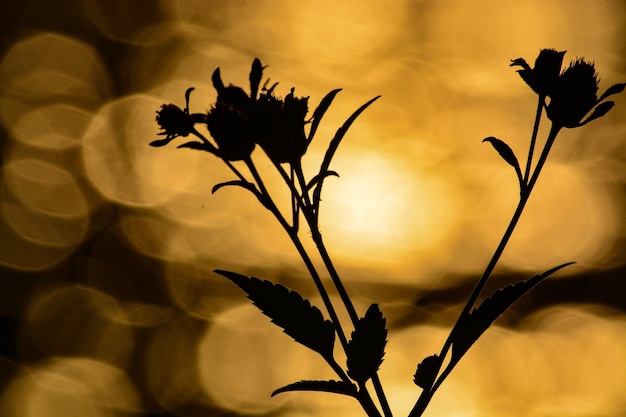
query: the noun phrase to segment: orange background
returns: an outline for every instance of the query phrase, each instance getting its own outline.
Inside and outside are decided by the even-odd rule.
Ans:
[[[0,314],[2,321],[0,368],[0,415],[9,417],[277,415],[362,416],[356,402],[323,393],[286,393],[270,399],[272,390],[296,380],[333,377],[320,360],[273,327],[233,285],[210,271],[227,269],[283,283],[320,305],[301,261],[276,222],[243,190],[226,188],[211,196],[211,186],[232,176],[211,154],[148,146],[158,132],[154,113],[163,102],[184,106],[184,91],[192,86],[191,112],[207,111],[216,98],[209,76],[219,65],[224,81],[246,87],[251,61],[258,56],[283,97],[295,85],[297,95],[309,96],[310,110],[332,89],[343,88],[328,112],[304,161],[309,177],[315,172],[329,139],[348,116],[371,97],[382,95],[354,124],[331,166],[341,177],[326,180],[320,223],[325,240],[359,312],[378,301],[389,325],[389,343],[380,375],[396,416],[406,415],[420,391],[411,381],[417,363],[438,349],[500,238],[519,197],[514,173],[482,139],[492,135],[507,141],[524,163],[535,110],[536,97],[508,64],[520,56],[532,63],[542,47],[567,51],[565,62],[581,56],[594,61],[601,78],[600,91],[626,79],[626,6],[623,1],[354,1],[325,1],[86,0],[30,1],[1,4],[0,113]],[[609,115],[584,127],[562,132],[521,222],[495,274],[491,290],[568,261],[577,262],[534,290],[479,341],[438,393],[426,416],[626,416],[625,216],[626,102],[621,94]],[[268,183],[288,208],[278,177]],[[270,176],[267,161],[259,165]]]

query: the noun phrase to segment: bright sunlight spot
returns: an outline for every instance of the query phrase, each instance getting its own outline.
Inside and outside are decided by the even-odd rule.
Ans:
[[[433,249],[449,231],[454,217],[447,202],[449,191],[442,180],[414,170],[397,157],[393,158],[386,155],[380,155],[351,153],[351,158],[340,163],[340,181],[329,180],[324,190],[325,196],[321,214],[322,232],[337,255],[359,264],[390,265],[400,262],[410,256],[414,257],[424,249]]]

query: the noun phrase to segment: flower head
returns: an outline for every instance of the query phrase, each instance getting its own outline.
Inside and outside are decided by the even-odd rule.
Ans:
[[[213,74],[214,84],[218,92],[217,102],[208,113],[206,118],[208,130],[216,143],[221,157],[229,161],[242,160],[249,157],[254,148],[253,129],[251,120],[252,100],[241,88],[231,85],[225,88],[219,78],[219,68]]]
[[[547,114],[549,118],[555,125],[570,128],[578,127],[605,115],[615,104],[611,101],[604,101],[607,97],[622,92],[626,84],[617,84],[610,87],[598,100],[597,96],[599,80],[593,62],[588,62],[583,59],[577,59],[570,63],[569,67],[560,75],[554,90],[551,95],[551,100],[547,108]],[[593,110],[592,114],[583,121],[584,117]]]
[[[557,51],[553,49],[542,49],[536,59],[534,68],[530,68],[527,62],[522,58],[518,58],[512,61],[511,66],[520,66],[523,68],[517,71],[521,77],[535,92],[541,96],[550,96],[554,91],[560,74],[563,58],[566,51]]]
[[[298,161],[306,151],[308,144],[304,129],[305,119],[308,109],[308,97],[295,97],[293,87],[284,100],[275,96],[273,88],[263,89],[255,105],[254,113],[256,132],[256,141],[267,154],[272,161],[279,163],[292,163]]]
[[[185,92],[186,102],[186,106],[184,110],[174,104],[163,104],[157,112],[156,119],[157,123],[163,131],[158,135],[165,135],[166,138],[152,141],[150,145],[156,147],[165,146],[174,139],[179,136],[186,137],[194,130],[195,123],[204,121],[204,115],[200,114],[190,114],[188,109],[190,93],[195,88],[190,88]]]
[[[213,84],[218,94],[216,102],[207,115],[206,120],[209,131],[216,143],[221,157],[231,161],[247,159],[252,152],[255,146],[252,114],[259,82],[263,68],[258,58],[253,61],[250,75],[251,85],[251,92],[249,96],[242,88],[232,85],[226,86],[222,83],[219,67],[215,70],[212,76]]]

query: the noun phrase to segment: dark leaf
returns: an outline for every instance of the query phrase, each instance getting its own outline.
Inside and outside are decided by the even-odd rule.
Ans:
[[[179,148],[186,148],[195,150],[199,150],[209,152],[215,154],[217,154],[217,150],[212,144],[208,143],[201,142],[195,141],[191,141],[180,145],[176,147]]]
[[[364,383],[375,375],[383,359],[387,336],[386,321],[381,312],[377,304],[372,304],[368,309],[364,317],[358,320],[346,350],[348,374],[352,379],[360,383]]]
[[[335,97],[342,89],[336,89],[331,91],[322,99],[320,103],[314,111],[312,118],[311,117],[312,122],[307,141],[311,142],[320,123],[323,116],[331,104]]]
[[[439,371],[441,367],[442,361],[440,357],[436,354],[427,357],[419,364],[416,370],[414,377],[414,383],[418,386],[424,389],[430,389],[432,386]]]
[[[266,315],[288,335],[298,342],[322,355],[325,359],[332,359],[335,336],[334,325],[329,320],[325,320],[320,310],[296,292],[292,291],[281,285],[228,271],[216,270],[215,272],[229,279],[247,293],[249,299]]]
[[[519,163],[512,149],[503,141],[494,137],[488,137],[483,140],[483,142],[490,142],[494,148],[505,161],[510,165],[514,167],[519,180],[521,185],[522,181],[523,183],[522,175]]]
[[[170,137],[166,137],[168,138],[154,140],[149,143],[150,146],[155,147],[161,147],[166,145],[170,143],[174,138]]]
[[[575,262],[569,262],[551,269],[541,274],[538,274],[528,279],[495,291],[492,295],[484,300],[479,307],[460,320],[454,331],[452,339],[452,354],[451,363],[456,363],[491,324],[518,299],[535,286],[554,273],[561,269],[574,263]]]
[[[601,101],[612,95],[620,93],[626,88],[626,83],[622,83],[618,84],[615,84],[605,91],[599,99],[599,101]]]
[[[339,177],[339,175],[337,172],[329,170],[328,172],[327,170],[323,176],[317,175],[313,177],[310,181],[307,186],[307,191],[314,187],[318,182],[323,181],[326,177],[330,176],[334,176]]]
[[[212,82],[214,87],[217,91],[219,93],[225,89],[225,87],[221,78],[220,69],[219,67],[214,70],[214,71],[211,78],[212,78]]]
[[[352,124],[364,110],[381,96],[377,96],[364,104],[355,111],[344,123],[337,131],[330,143],[320,167],[319,176],[323,178],[328,170],[335,153],[343,138]],[[313,202],[314,207],[318,207],[321,197],[321,190],[323,181],[319,181],[314,191]]]
[[[271,395],[272,397],[280,393],[292,391],[318,391],[342,394],[355,397],[357,393],[355,385],[348,382],[331,380],[327,381],[307,380],[297,382],[287,385],[274,391]]]
[[[249,182],[240,180],[233,180],[231,181],[223,182],[215,185],[212,189],[211,191],[212,195],[220,189],[227,186],[238,186],[249,190],[255,194],[257,194],[257,190],[253,184]]]
[[[613,107],[615,103],[612,101],[605,101],[596,106],[594,110],[590,116],[580,124],[584,125],[590,122],[607,114]]]
[[[251,91],[250,96],[254,101],[256,98],[264,67],[262,66],[261,61],[257,58],[255,58],[252,65],[251,70],[249,77]]]

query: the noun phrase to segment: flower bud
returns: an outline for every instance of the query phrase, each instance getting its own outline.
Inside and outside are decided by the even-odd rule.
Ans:
[[[511,66],[520,66],[523,68],[517,71],[521,77],[535,92],[541,96],[551,96],[558,82],[565,51],[557,51],[553,49],[542,49],[536,59],[534,68],[531,68],[523,58],[518,58],[512,61]]]

